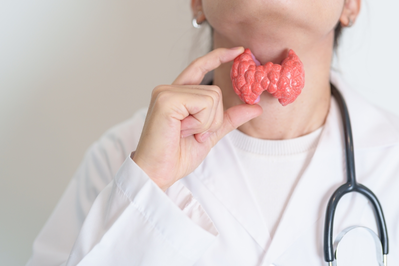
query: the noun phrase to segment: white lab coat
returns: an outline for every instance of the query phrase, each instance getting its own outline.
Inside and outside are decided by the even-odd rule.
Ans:
[[[262,220],[259,209],[245,181],[245,175],[235,157],[235,152],[227,136],[214,147],[201,165],[191,174],[173,185],[165,195],[128,156],[134,151],[139,139],[145,116],[145,111],[139,112],[130,120],[112,129],[90,148],[84,160],[56,208],[34,243],[33,254],[27,265],[170,265],[178,266],[243,265],[270,265],[281,266],[304,265],[326,265],[323,259],[322,244],[325,210],[329,197],[337,187],[346,180],[342,125],[336,103],[332,100],[330,110],[318,146],[310,163],[294,190],[272,240]],[[357,179],[376,194],[382,204],[387,222],[390,244],[389,265],[399,265],[399,118],[368,103],[333,76],[332,81],[342,93],[348,105],[353,128]],[[365,225],[377,232],[374,216],[367,200],[359,194],[351,194],[343,197],[336,213],[334,233],[352,225]]]

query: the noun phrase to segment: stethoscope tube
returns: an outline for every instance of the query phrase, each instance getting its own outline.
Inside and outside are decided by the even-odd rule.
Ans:
[[[333,239],[333,228],[335,211],[339,201],[346,193],[357,192],[364,195],[372,204],[376,217],[380,240],[381,241],[383,254],[385,259],[389,249],[388,242],[388,233],[382,208],[377,198],[372,191],[363,185],[356,182],[355,167],[353,141],[352,132],[349,114],[346,104],[341,94],[332,83],[331,86],[331,92],[338,104],[343,122],[344,137],[346,158],[347,182],[339,187],[333,194],[329,200],[327,207],[326,214],[324,232],[324,253],[325,261],[330,263],[331,266],[334,260]]]

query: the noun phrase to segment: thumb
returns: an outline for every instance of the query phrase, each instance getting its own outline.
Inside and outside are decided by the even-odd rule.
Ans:
[[[225,111],[224,114],[223,123],[219,130],[213,134],[216,138],[213,143],[215,144],[228,133],[237,128],[243,124],[262,114],[263,110],[260,105],[254,104],[256,105],[242,104],[240,105],[234,106]]]

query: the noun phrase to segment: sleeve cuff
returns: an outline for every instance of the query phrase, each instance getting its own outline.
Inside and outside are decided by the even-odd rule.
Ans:
[[[200,204],[194,197],[189,189],[182,184],[179,180],[169,188],[165,191],[168,196],[183,212],[187,216],[195,223],[199,226],[213,235],[216,236],[218,235],[218,232],[212,221],[208,215]]]
[[[199,259],[205,251],[215,239],[218,233],[212,222],[201,206],[193,197],[190,191],[179,182],[175,183],[170,191],[170,197],[161,190],[129,156],[125,161],[115,178],[115,182],[118,187],[130,201],[140,211],[159,233],[163,235],[171,244],[175,248],[187,256],[193,259]]]

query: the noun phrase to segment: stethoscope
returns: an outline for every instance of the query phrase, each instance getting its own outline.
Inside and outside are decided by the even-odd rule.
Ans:
[[[331,92],[338,104],[343,122],[343,128],[344,132],[346,161],[347,182],[339,187],[332,195],[330,198],[327,206],[324,230],[324,257],[329,266],[331,266],[335,263],[334,258],[333,233],[334,217],[335,211],[339,201],[344,195],[353,192],[357,192],[364,195],[372,204],[376,218],[379,234],[379,239],[372,230],[365,228],[369,233],[373,234],[377,244],[381,246],[376,248],[382,252],[376,255],[380,265],[387,266],[388,242],[388,237],[386,224],[381,205],[377,198],[371,190],[356,181],[355,168],[354,153],[352,132],[350,120],[347,106],[340,92],[331,83]],[[343,236],[352,230],[359,228],[364,229],[364,227],[350,227],[342,232],[337,238],[337,241],[341,240]]]

